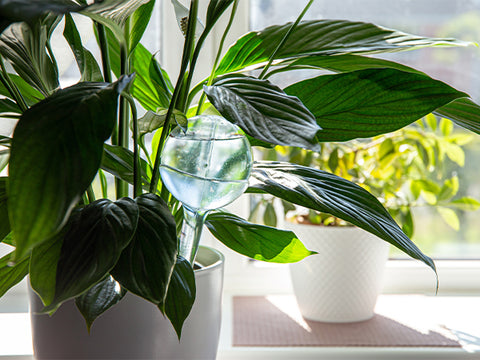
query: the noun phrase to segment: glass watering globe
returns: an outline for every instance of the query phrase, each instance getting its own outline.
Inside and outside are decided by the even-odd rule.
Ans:
[[[201,115],[189,119],[187,132],[178,127],[173,130],[166,141],[161,156],[160,173],[163,183],[173,196],[183,204],[184,220],[179,242],[179,255],[183,256],[193,264],[198,247],[205,218],[208,211],[222,207],[232,202],[240,196],[248,188],[248,180],[252,167],[252,155],[250,145],[242,130],[238,127],[219,116],[211,115]]]

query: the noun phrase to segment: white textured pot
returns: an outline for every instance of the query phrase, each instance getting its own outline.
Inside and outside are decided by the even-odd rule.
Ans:
[[[94,322],[89,336],[83,319],[72,301],[63,304],[53,316],[34,314],[42,308],[38,298],[32,291],[31,306],[32,331],[35,359],[82,359],[97,360],[101,359],[158,360],[163,359],[167,360],[180,359],[188,360],[197,359],[212,360],[216,358],[221,322],[221,303],[223,283],[223,271],[224,259],[221,253],[211,248],[200,247],[196,261],[203,265],[202,269],[195,271],[197,291],[196,300],[191,313],[184,326],[180,343],[171,325],[154,305],[132,294],[128,294],[120,303],[108,310]]]
[[[373,316],[377,298],[382,289],[385,264],[388,258],[389,244],[375,236],[359,228],[353,227],[327,227],[311,225],[302,225],[289,223],[285,226],[294,232],[309,250],[317,251],[318,255],[313,255],[297,263],[290,264],[290,270],[293,288],[302,315],[307,319],[325,322],[354,322],[366,320]]]

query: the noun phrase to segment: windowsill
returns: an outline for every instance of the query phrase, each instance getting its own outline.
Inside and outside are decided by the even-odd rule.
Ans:
[[[478,313],[478,305],[480,301],[480,296],[435,296],[413,295],[383,295],[379,302],[380,304],[386,300],[393,299],[397,304],[401,304],[408,311],[410,319],[417,317],[420,319],[429,318],[450,329],[456,336],[461,346],[456,348],[434,347],[379,347],[357,346],[353,347],[303,346],[262,347],[256,346],[232,346],[233,326],[233,298],[236,294],[228,292],[224,296],[224,308],[222,330],[217,360],[270,359],[341,359],[434,359],[480,359],[480,317]],[[0,360],[33,360],[32,353],[30,323],[28,312],[20,312],[0,313]]]

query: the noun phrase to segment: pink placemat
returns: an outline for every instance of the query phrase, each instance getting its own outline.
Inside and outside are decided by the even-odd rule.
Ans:
[[[388,303],[383,305],[383,313],[376,313],[372,319],[356,323],[337,324],[316,322],[303,319],[300,314],[293,296],[239,296],[233,298],[233,346],[260,346],[264,347],[301,346],[321,346],[344,347],[352,346],[385,347],[461,347],[455,336],[447,329],[433,322],[423,321],[421,316],[400,317],[405,311],[394,311],[399,308],[398,304],[392,304],[390,314]]]

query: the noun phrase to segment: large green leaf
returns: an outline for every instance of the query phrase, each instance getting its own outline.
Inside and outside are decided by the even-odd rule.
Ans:
[[[35,246],[55,234],[65,223],[71,211],[96,175],[102,158],[104,141],[109,138],[115,124],[118,95],[131,79],[125,76],[117,82],[109,85],[101,83],[81,83],[60,91],[32,107],[23,114],[15,129],[12,143],[9,170],[9,208],[12,228],[15,236],[18,258],[24,255]]]
[[[0,259],[0,297],[4,295],[10,288],[17,284],[28,274],[29,266],[29,258],[27,257],[18,262],[12,266],[11,262],[13,253],[9,253]]]
[[[386,210],[376,198],[363,188],[347,180],[327,172],[289,163],[277,162],[257,162],[254,166],[250,180],[250,192],[266,192],[295,204],[333,215],[376,235],[380,238],[392,244],[413,258],[420,260],[436,271],[432,259],[422,253],[418,247],[405,235]]]
[[[385,28],[368,23],[339,20],[313,20],[301,22],[290,36],[285,44],[276,54],[275,59],[293,59],[306,56],[315,55],[368,54],[383,52],[392,52],[432,46],[464,46],[469,44],[453,39],[436,39],[407,34],[402,32]],[[266,63],[290,27],[291,23],[283,25],[274,25],[260,31],[250,32],[239,39],[227,52],[221,61],[216,71],[216,76],[230,72],[237,71],[255,65]]]
[[[287,95],[279,88],[268,81],[240,75],[220,77],[212,86],[205,87],[204,90],[210,101],[215,107],[227,120],[240,126],[246,133],[255,138],[273,144],[297,146],[312,149],[319,149],[315,136],[320,129],[312,114],[297,97]]]
[[[47,13],[62,14],[69,12],[78,11],[86,7],[86,4],[80,4],[70,0],[56,0],[52,1],[36,0],[11,0],[0,2],[0,33],[11,23],[24,21],[29,23],[33,23],[38,19]]]
[[[315,116],[322,129],[317,135],[318,141],[343,141],[358,138],[370,137],[399,129],[415,121],[442,106],[454,100],[468,95],[458,91],[442,82],[433,79],[425,75],[402,71],[395,69],[368,69],[331,75],[324,75],[298,82],[284,89],[286,93],[298,97]]]
[[[303,244],[296,236],[293,232],[251,223],[235,215],[223,212],[212,212],[208,214],[205,224],[213,235],[228,247],[239,253],[254,259],[268,262],[281,263],[290,263],[299,261],[310,255],[314,254],[314,252],[307,250]]]
[[[103,77],[97,62],[89,50],[83,47],[80,35],[71,14],[67,14],[65,17],[65,25],[63,35],[71,47],[81,74],[81,81],[103,81]]]
[[[11,229],[10,230],[10,225],[8,212],[7,195],[7,189],[8,177],[0,177],[0,241],[6,236],[10,233]]]
[[[465,98],[461,98],[454,101],[435,110],[434,113],[444,118],[448,118],[454,122],[458,125],[463,127],[480,135],[480,106],[475,103],[469,99]]]
[[[183,325],[189,314],[195,301],[196,291],[195,276],[191,265],[188,260],[180,256],[177,259],[169,284],[166,298],[164,304],[159,305],[160,308],[165,314],[171,322],[176,332],[179,339],[180,339]]]
[[[129,150],[120,146],[116,146],[105,144],[104,147],[104,152],[102,160],[101,168],[118,178],[127,182],[133,185],[133,164],[134,158],[133,153]],[[146,161],[140,158],[140,173],[142,182],[142,186],[146,189],[148,189],[152,170]]]
[[[105,199],[98,200],[74,212],[67,225],[67,231],[63,237],[63,241],[57,263],[53,261],[47,262],[42,259],[38,259],[37,266],[30,271],[37,272],[37,277],[41,280],[43,276],[50,278],[51,271],[56,271],[55,283],[51,284],[55,288],[53,300],[49,303],[48,298],[41,293],[32,279],[32,286],[40,295],[46,306],[45,311],[50,311],[55,309],[63,302],[69,299],[77,297],[102,280],[115,265],[123,250],[129,243],[135,232],[139,214],[138,207],[132,199],[123,198],[115,202]],[[47,293],[51,295],[51,289],[47,289]]]
[[[111,273],[118,282],[128,290],[158,305],[164,302],[167,292],[167,288],[176,260],[177,250],[176,226],[174,218],[165,202],[159,197],[153,194],[145,194],[136,198],[136,202],[139,208],[139,218],[136,233],[130,244],[123,252],[117,264]]]
[[[268,76],[278,73],[288,71],[306,69],[317,69],[328,70],[334,72],[348,72],[352,71],[376,68],[392,68],[408,72],[412,72],[422,74],[422,72],[407,66],[395,62],[377,58],[364,56],[347,54],[348,55],[339,55],[335,56],[321,55],[303,57],[292,61],[288,59],[277,64],[277,68],[269,72]]]
[[[108,275],[104,280],[95,285],[83,294],[75,299],[75,303],[86,322],[88,330],[89,332],[95,319],[120,301],[125,296],[127,292],[122,288],[118,282],[114,280],[112,276]]]
[[[0,39],[0,55],[9,61],[17,73],[26,81],[45,96],[46,96],[59,87],[58,76],[56,67],[46,52],[46,46],[48,39],[48,28],[37,21],[32,27],[24,23],[17,23],[12,25],[1,34]]]

